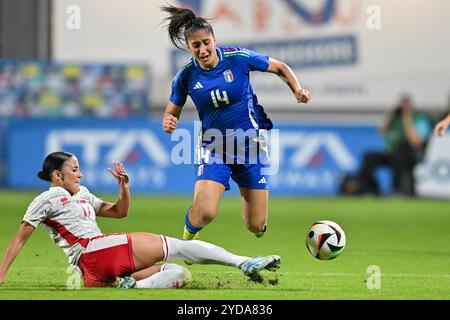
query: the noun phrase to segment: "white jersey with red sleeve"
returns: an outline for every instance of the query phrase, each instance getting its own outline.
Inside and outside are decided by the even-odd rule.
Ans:
[[[72,196],[68,191],[61,187],[52,187],[35,198],[29,206],[23,220],[30,224],[36,228],[40,223],[45,228],[56,245],[63,249],[68,258],[71,265],[76,266],[81,255],[85,250],[90,239],[102,235],[96,221],[96,215],[103,201],[92,194],[86,187],[80,185],[80,191]]]

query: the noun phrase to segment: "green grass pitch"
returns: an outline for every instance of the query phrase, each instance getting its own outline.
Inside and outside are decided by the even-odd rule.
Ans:
[[[184,288],[175,290],[119,290],[110,288],[76,289],[68,288],[74,275],[67,272],[67,260],[63,252],[53,244],[42,227],[36,230],[10,269],[5,282],[0,288],[0,299],[171,299],[175,300],[196,299],[204,300],[213,299],[301,300],[314,299],[450,299],[450,203],[446,201],[392,198],[271,198],[268,231],[263,238],[257,239],[243,226],[239,198],[225,197],[221,203],[219,216],[201,233],[201,239],[221,246],[237,254],[250,256],[272,254],[279,254],[282,258],[281,268],[275,273],[264,272],[267,282],[260,284],[250,283],[239,270],[229,267],[210,265],[189,265],[193,281]],[[191,202],[191,197],[165,197],[133,196],[129,217],[119,220],[99,218],[98,223],[103,233],[145,231],[176,237],[181,237],[184,213]],[[307,252],[304,241],[307,229],[314,221],[322,219],[334,220],[341,225],[347,236],[347,247],[339,258],[328,261],[318,261]],[[28,205],[37,193],[0,191],[0,250],[2,257]],[[368,283],[373,285],[369,266],[377,266],[381,269],[380,288],[368,289]],[[114,201],[116,197],[112,195],[104,195],[105,200]]]

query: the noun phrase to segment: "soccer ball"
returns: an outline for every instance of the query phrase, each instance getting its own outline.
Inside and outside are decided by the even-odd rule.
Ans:
[[[313,257],[322,260],[330,260],[339,256],[344,250],[346,243],[346,237],[344,232],[338,224],[332,221],[325,220],[316,222],[309,228],[305,240],[307,248]]]

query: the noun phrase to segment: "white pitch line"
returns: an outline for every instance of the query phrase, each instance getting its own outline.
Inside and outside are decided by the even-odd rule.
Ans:
[[[286,272],[286,274],[291,274],[309,276],[318,276],[316,275],[323,276],[367,276],[367,274],[365,273],[313,273],[291,272]],[[405,273],[403,274],[381,273],[381,276],[396,277],[439,277],[450,277],[450,274],[425,274]]]
[[[301,272],[284,272],[281,270],[274,274],[283,275],[292,275],[315,276],[328,276],[332,277],[336,276],[349,277],[361,276],[362,277],[367,277],[368,273],[323,273]],[[430,278],[450,278],[450,274],[428,274],[406,273],[381,273],[381,277],[414,277],[421,278],[419,277]],[[67,268],[54,268],[50,269],[47,267],[22,267],[19,269],[43,270],[47,270],[60,271],[64,270],[64,273],[66,273]],[[237,270],[223,271],[216,271],[196,270],[196,272],[206,274],[229,273],[241,273]]]

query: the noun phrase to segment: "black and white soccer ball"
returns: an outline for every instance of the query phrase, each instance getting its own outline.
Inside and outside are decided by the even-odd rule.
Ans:
[[[346,243],[346,236],[342,228],[335,222],[327,220],[322,220],[314,223],[309,229],[306,235],[306,239],[305,240],[307,248],[313,257],[322,260],[330,260],[339,256],[344,250]]]

